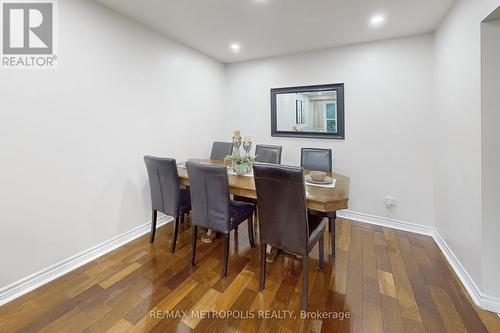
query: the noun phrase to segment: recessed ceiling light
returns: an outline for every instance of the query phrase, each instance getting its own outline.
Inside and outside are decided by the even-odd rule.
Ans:
[[[239,53],[239,52],[241,48],[239,44],[237,43],[231,43],[230,47],[233,53]]]
[[[371,26],[376,27],[378,27],[382,25],[386,20],[385,16],[380,14],[378,14],[371,17],[370,22]]]

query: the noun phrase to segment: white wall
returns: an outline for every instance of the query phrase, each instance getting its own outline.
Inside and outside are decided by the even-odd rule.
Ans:
[[[433,40],[431,34],[410,37],[247,62],[227,65],[227,82],[228,96],[225,134],[239,128],[244,135],[252,135],[254,143],[263,143],[283,145],[283,163],[299,165],[300,147],[328,147],[333,149],[335,171],[351,176],[350,210],[379,216],[383,216],[423,225],[433,226],[433,178],[431,153],[433,142],[432,137],[433,133],[429,125],[433,115]],[[275,138],[270,136],[270,88],[327,83],[345,83],[345,95],[346,140],[333,140]],[[388,211],[384,205],[385,195],[394,195],[398,201],[398,206]]]
[[[500,296],[500,261],[498,257],[500,249],[500,158],[500,52],[500,20],[495,20],[482,24],[482,53],[482,119],[481,123],[482,129],[481,137],[482,145],[482,225],[482,255],[483,289],[488,294]]]
[[[436,94],[435,117],[436,126],[435,157],[435,214],[436,228],[481,290],[484,286],[482,282],[484,278],[482,260],[484,253],[482,249],[482,240],[481,138],[481,21],[500,4],[500,0],[461,0],[455,6],[435,34],[435,54]],[[491,278],[498,280],[498,275]],[[488,292],[493,290],[482,290]]]
[[[149,189],[143,159],[144,154],[174,156],[181,160],[190,157],[207,156],[220,119],[224,81],[224,65],[162,36],[91,1],[59,1],[59,67],[55,70],[0,70],[0,263],[0,287],[10,283],[144,223],[150,219]]]

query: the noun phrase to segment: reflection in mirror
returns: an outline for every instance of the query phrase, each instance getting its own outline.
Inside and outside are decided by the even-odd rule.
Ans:
[[[299,137],[336,139],[344,139],[344,105],[343,84],[330,84],[324,85],[278,88],[271,89],[271,127],[272,136]]]
[[[277,131],[283,131],[306,132],[337,133],[337,92],[334,90],[332,91],[286,93],[277,95]]]

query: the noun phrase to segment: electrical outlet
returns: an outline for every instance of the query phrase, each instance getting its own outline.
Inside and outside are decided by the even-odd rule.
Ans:
[[[394,197],[390,196],[386,196],[385,203],[386,208],[390,209],[391,208],[397,205],[397,201]]]

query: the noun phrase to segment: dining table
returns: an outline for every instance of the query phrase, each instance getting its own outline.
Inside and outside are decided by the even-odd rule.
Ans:
[[[321,186],[305,181],[307,208],[313,210],[323,212],[334,212],[348,208],[350,178],[346,176],[338,173],[326,173],[335,180],[335,186]],[[232,195],[254,199],[257,199],[253,174],[241,175],[237,175],[228,171],[229,190]],[[182,163],[177,166],[180,185],[189,186],[189,178],[185,163]],[[189,159],[192,161],[203,163],[221,165],[225,164],[223,160],[197,159]],[[215,237],[210,230],[207,235],[203,235],[202,241],[209,242]],[[306,169],[305,174],[309,174]]]

